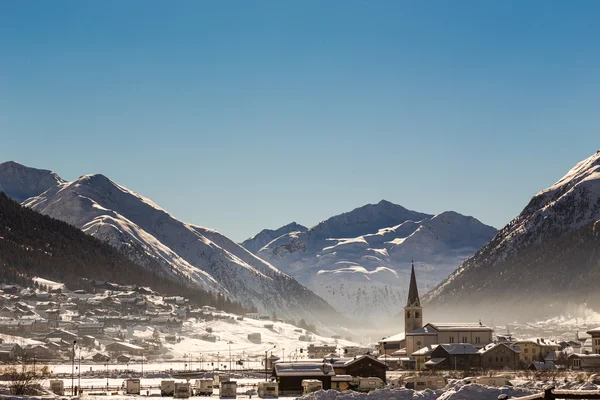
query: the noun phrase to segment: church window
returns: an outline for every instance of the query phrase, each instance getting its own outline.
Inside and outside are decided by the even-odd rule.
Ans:
[[[411,318],[411,312],[409,311],[408,310],[406,316],[407,314],[407,318]]]
[[[416,311],[415,314],[415,318],[419,318],[420,314],[419,311]]]

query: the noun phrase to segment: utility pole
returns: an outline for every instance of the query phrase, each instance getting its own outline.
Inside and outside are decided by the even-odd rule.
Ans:
[[[74,366],[75,354],[75,350],[76,340],[73,341],[72,354],[72,365],[71,384],[71,388],[72,396],[74,396]]]

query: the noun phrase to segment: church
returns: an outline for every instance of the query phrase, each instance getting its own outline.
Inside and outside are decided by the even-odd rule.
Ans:
[[[410,368],[417,368],[416,358],[431,350],[436,346],[442,344],[467,346],[467,344],[479,349],[493,342],[493,329],[484,325],[480,322],[476,323],[428,323],[423,326],[423,307],[421,306],[413,262],[411,269],[410,283],[407,302],[404,308],[404,332],[382,339],[379,343],[379,355],[398,357],[403,360],[403,365]]]

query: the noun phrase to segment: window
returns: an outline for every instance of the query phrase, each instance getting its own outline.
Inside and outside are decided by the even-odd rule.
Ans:
[[[454,343],[454,337],[450,337],[449,339],[449,343]]]
[[[409,311],[407,311],[406,316],[407,318],[411,318],[411,312]]]
[[[462,343],[467,343],[468,341],[467,342],[467,337],[463,337],[462,339]]]
[[[500,356],[500,362],[503,362],[504,361],[502,356],[501,358]]]
[[[536,353],[537,349],[535,347],[533,348],[532,349],[532,353]]]
[[[419,311],[416,311],[415,314],[415,318],[419,318],[420,314]]]
[[[581,360],[579,359],[573,359],[573,367],[580,367],[581,365]]]
[[[497,362],[498,362],[498,358],[496,355],[495,360]]]
[[[524,350],[525,355],[526,354],[528,353],[528,349],[526,347]]]
[[[475,343],[478,344],[480,343],[480,337],[476,336],[475,339]]]

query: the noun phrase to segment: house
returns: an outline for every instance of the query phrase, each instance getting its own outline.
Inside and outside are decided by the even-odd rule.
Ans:
[[[87,335],[103,335],[104,331],[104,323],[100,322],[95,322],[97,323],[79,323],[78,328],[78,333],[80,336]]]
[[[568,366],[570,369],[593,370],[600,370],[600,354],[580,354],[572,353],[568,358]]]
[[[415,362],[413,368],[417,370],[421,370],[425,369],[425,363],[431,359],[431,352],[439,345],[435,344],[433,345],[428,345],[412,353],[411,356]]]
[[[382,339],[378,344],[378,350],[380,355],[387,354],[391,354],[399,350],[406,348],[406,338],[404,333],[398,333],[400,334],[393,335]]]
[[[350,375],[354,377],[377,377],[386,383],[386,372],[387,368],[385,363],[368,354],[351,358],[346,358],[332,359],[331,363],[334,369],[335,375]],[[324,362],[329,362],[329,360],[325,358]]]
[[[518,345],[515,345],[510,342],[503,342],[499,343],[492,343],[480,349],[479,352],[481,359],[481,368],[488,370],[494,370],[509,369],[516,370],[519,366],[519,359],[520,349]]]
[[[534,361],[543,361],[547,354],[552,351],[560,351],[560,344],[554,341],[541,338],[529,338],[531,339],[517,340],[514,344],[519,346],[521,350],[520,357],[521,366],[527,367]]]
[[[60,338],[68,342],[72,342],[77,339],[77,334],[63,330],[59,329],[55,330],[48,333],[43,337],[48,338]]]
[[[425,367],[429,369],[456,370],[466,370],[474,368],[479,368],[481,364],[478,349],[469,343],[460,343],[456,344],[439,344],[430,354],[430,360],[425,363]]]
[[[92,360],[97,363],[102,363],[110,361],[110,357],[106,355],[104,355],[100,353],[97,353],[92,356]]]
[[[4,343],[0,345],[0,360],[5,361],[12,361],[17,359],[23,355],[23,349],[18,344],[14,343]]]
[[[551,361],[533,361],[528,367],[529,370],[542,371],[549,371],[556,370],[557,368],[555,364]]]
[[[591,336],[592,342],[592,346],[591,353],[594,354],[600,354],[600,327],[589,330],[586,333]]]
[[[116,356],[124,353],[128,353],[132,355],[141,355],[144,351],[143,347],[123,342],[114,342],[105,346],[105,350],[114,356]]]
[[[132,358],[123,354],[119,355],[116,359],[118,363],[127,364],[131,359]]]
[[[309,359],[310,358],[323,358],[327,355],[331,353],[335,353],[337,348],[336,347],[336,346],[329,345],[325,345],[315,346],[314,344],[310,344],[312,345],[309,345],[307,350]]]
[[[54,355],[52,351],[45,345],[27,345],[23,350],[24,357],[28,358],[45,359],[51,359]]]
[[[325,363],[319,363],[303,362],[301,363],[276,363],[272,370],[272,375],[278,383],[280,395],[300,394],[303,392],[302,381],[306,379],[313,379],[320,380],[323,384],[323,389],[328,390],[332,388],[331,380],[335,373],[331,364]]]

